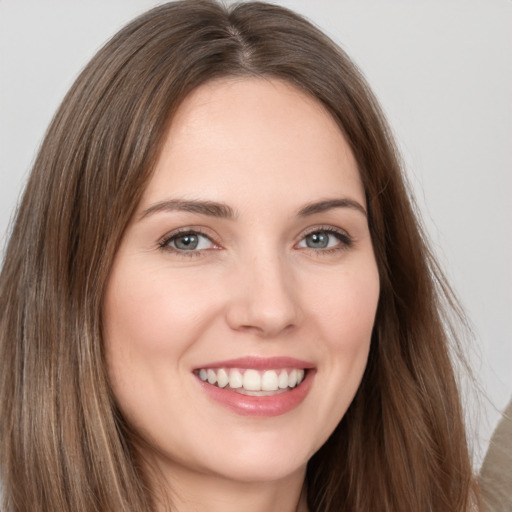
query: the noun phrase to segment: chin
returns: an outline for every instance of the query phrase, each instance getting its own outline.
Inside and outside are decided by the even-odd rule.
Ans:
[[[233,463],[225,462],[222,469],[216,468],[213,473],[227,480],[249,483],[261,483],[284,480],[292,475],[305,471],[307,460],[298,466],[290,463],[290,461],[282,461],[269,457],[265,460],[259,460],[249,461],[245,460],[231,462]],[[230,467],[225,467],[230,463]]]
[[[252,442],[246,442],[241,446],[224,447],[221,454],[217,453],[202,462],[208,463],[210,470],[231,480],[247,482],[259,482],[278,481],[298,472],[303,472],[311,455],[310,450],[305,449],[305,444],[298,439],[294,442],[290,442],[290,436],[281,435],[276,438],[275,433],[268,433],[274,440],[264,439],[260,435]],[[223,465],[218,465],[221,460]]]

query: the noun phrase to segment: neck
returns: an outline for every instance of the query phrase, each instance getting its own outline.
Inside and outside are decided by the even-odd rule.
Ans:
[[[238,512],[242,510],[246,512],[307,512],[306,498],[303,489],[306,468],[302,468],[295,473],[277,481],[255,482],[242,482],[224,478],[214,475],[189,472],[172,472],[172,478],[165,478],[164,491],[158,494],[165,495],[166,499],[161,499],[156,510],[160,512],[167,512],[171,510],[178,512]]]

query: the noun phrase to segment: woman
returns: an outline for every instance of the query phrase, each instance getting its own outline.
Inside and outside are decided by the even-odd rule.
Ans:
[[[425,243],[404,185],[394,144],[379,107],[363,78],[345,54],[308,22],[281,7],[249,2],[228,10],[212,2],[191,1],[162,5],[130,23],[97,54],[75,82],[49,128],[18,211],[0,280],[1,450],[4,509],[11,511],[173,510],[386,511],[469,510],[472,476],[457,388],[449,356],[446,308],[455,305],[452,296]]]

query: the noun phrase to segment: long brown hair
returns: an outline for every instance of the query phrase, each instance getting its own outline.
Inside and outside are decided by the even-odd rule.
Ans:
[[[206,81],[225,76],[271,76],[291,82],[321,102],[337,121],[355,155],[367,195],[370,228],[381,280],[381,293],[367,368],[357,395],[338,427],[307,465],[307,494],[310,511],[399,512],[467,511],[472,477],[458,392],[449,352],[446,313],[455,302],[426,244],[405,185],[393,139],[379,107],[363,77],[344,52],[305,19],[281,7],[260,3],[244,3],[228,9],[212,1],[192,0],[159,6],[127,25],[102,48],[77,79],[49,127],[18,210],[0,278],[0,468],[3,485],[3,509],[10,512],[103,511],[153,510],[153,500],[128,427],[115,406],[104,365],[101,316],[104,288],[118,244],[150,176],[173,112],[189,92]]]

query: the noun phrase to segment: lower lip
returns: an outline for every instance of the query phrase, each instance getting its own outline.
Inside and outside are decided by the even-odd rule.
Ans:
[[[197,379],[205,393],[211,398],[225,407],[240,415],[265,417],[278,416],[286,413],[294,409],[300,405],[310,391],[314,376],[315,371],[310,369],[306,373],[305,377],[301,384],[290,390],[279,394],[268,396],[250,396],[241,394],[231,390],[215,386]]]

